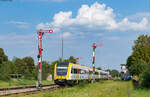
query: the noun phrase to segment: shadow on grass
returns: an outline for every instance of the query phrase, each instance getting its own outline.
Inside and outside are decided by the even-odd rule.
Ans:
[[[79,85],[76,86],[79,88],[84,88],[90,83],[86,82],[80,82]]]

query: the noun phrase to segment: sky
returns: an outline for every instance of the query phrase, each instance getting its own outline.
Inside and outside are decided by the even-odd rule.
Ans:
[[[64,59],[69,58],[69,56],[73,56],[81,58],[79,61],[80,64],[92,67],[92,43],[103,44],[103,47],[97,47],[95,53],[96,58],[95,63],[96,67],[101,67],[104,69],[115,69],[120,70],[120,64],[126,64],[127,57],[131,55],[132,51],[132,47],[134,44],[134,40],[136,40],[138,36],[142,34],[146,34],[150,35],[150,17],[150,0],[0,0],[0,47],[3,48],[6,54],[11,61],[14,57],[24,58],[22,57],[31,56],[35,59],[35,63],[37,62],[38,48],[38,39],[37,30],[42,29],[53,29],[55,33],[49,34],[45,34],[43,37],[43,60],[50,62],[57,60],[61,57],[61,35],[64,39]]]

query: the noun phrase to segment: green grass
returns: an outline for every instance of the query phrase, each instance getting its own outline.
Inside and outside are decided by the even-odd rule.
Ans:
[[[133,88],[132,83],[133,82],[129,82],[113,81],[101,81],[103,82],[98,82],[91,84],[82,84],[72,87],[66,87],[63,89],[58,89],[53,91],[51,90],[43,91],[34,93],[36,94],[28,95],[27,96],[24,94],[20,94],[19,97],[128,97],[128,95],[130,95],[129,97],[150,97],[150,90],[138,90]]]
[[[38,81],[34,80],[11,80],[9,81],[0,81],[0,88],[6,88],[10,87],[19,86],[32,85],[36,85],[36,82]],[[52,84],[55,82],[51,81],[48,81],[44,80],[43,79],[42,84]]]

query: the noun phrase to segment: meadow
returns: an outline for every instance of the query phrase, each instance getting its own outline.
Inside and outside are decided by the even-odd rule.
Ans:
[[[65,87],[64,89],[50,90],[44,91],[40,91],[30,95],[31,94],[25,95],[27,94],[20,94],[16,96],[19,97],[150,97],[150,90],[140,89],[135,89],[132,84],[132,82],[113,81],[100,81],[102,82],[98,82],[91,84],[87,84],[83,83],[79,85],[72,87]]]

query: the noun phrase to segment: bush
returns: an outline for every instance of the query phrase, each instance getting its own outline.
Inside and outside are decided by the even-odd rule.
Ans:
[[[12,64],[9,60],[8,62],[4,62],[1,64],[0,65],[0,80],[9,80],[10,78],[10,76],[9,75],[12,70],[11,68],[10,68]]]
[[[147,67],[144,72],[140,75],[141,86],[144,88],[150,88],[150,66],[147,66]]]

